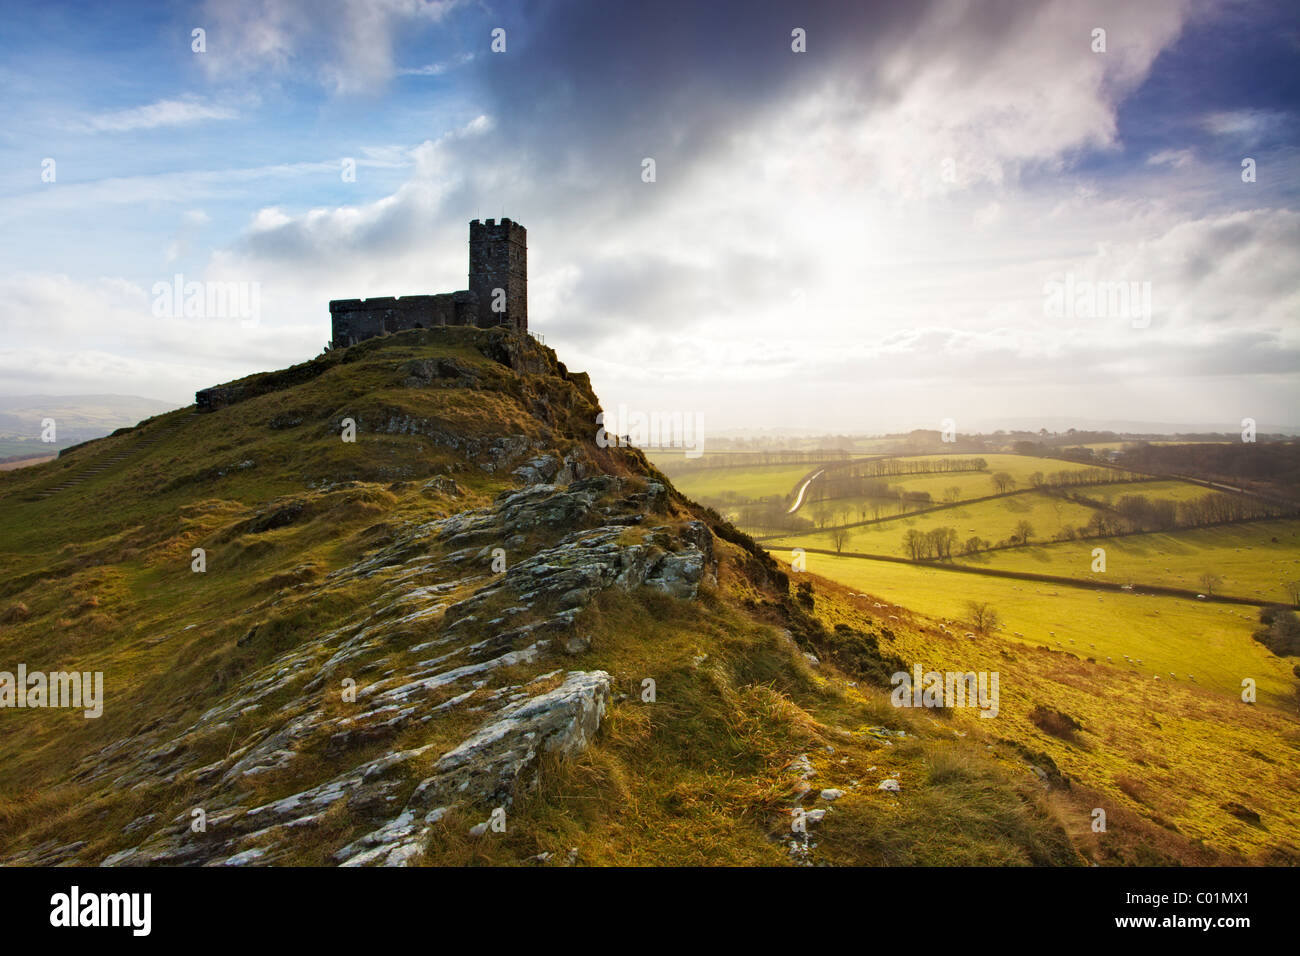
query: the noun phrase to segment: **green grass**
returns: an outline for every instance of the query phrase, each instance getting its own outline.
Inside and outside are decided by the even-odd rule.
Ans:
[[[676,488],[688,497],[705,502],[716,500],[729,493],[744,498],[755,499],[773,495],[784,496],[792,491],[799,480],[818,466],[802,464],[798,465],[777,465],[708,469],[702,472],[686,473],[672,480]]]
[[[1017,488],[1029,487],[1031,475],[1040,471],[1047,475],[1062,471],[1072,472],[1101,466],[1062,460],[1018,455],[993,453],[976,455],[967,454],[949,455],[906,456],[900,460],[911,462],[952,458],[964,459],[983,458],[987,463],[987,470],[984,474],[985,494],[993,494],[995,490],[990,479],[990,475],[1004,471],[1015,479]],[[907,480],[912,480],[913,476],[902,476]],[[1116,472],[1118,478],[1124,473]],[[954,475],[945,476],[939,478],[958,476]]]
[[[1168,586],[1200,591],[1205,589],[1200,579],[1206,571],[1221,577],[1216,593],[1261,600],[1287,601],[1283,583],[1300,579],[1300,520],[1272,520],[1215,527],[1045,544],[960,558],[962,563],[994,569],[1077,577],[1085,581],[1095,578],[1112,582]],[[1105,575],[1092,572],[1092,549],[1099,547],[1105,549],[1106,567]]]
[[[1192,482],[1177,480],[1160,480],[1161,481],[1126,482],[1082,487],[1075,490],[1084,496],[1113,505],[1122,497],[1132,495],[1144,496],[1150,499],[1160,499],[1176,501],[1192,500],[1211,494],[1214,490]]]
[[[932,670],[1000,671],[1000,708],[997,718],[985,721],[964,710],[951,715],[954,731],[987,737],[991,756],[1020,757],[1069,777],[1069,787],[1054,787],[1048,795],[1078,848],[1098,862],[1121,864],[1221,863],[1247,860],[1295,865],[1300,859],[1300,733],[1292,659],[1278,660],[1250,638],[1251,620],[1244,610],[1168,598],[1099,594],[1086,588],[1054,588],[887,562],[809,555],[818,610],[862,627],[862,620],[877,621],[894,636],[889,649]],[[962,625],[941,630],[939,620],[963,615],[965,600],[991,601],[1002,613],[1007,628],[987,637],[966,638]],[[1083,726],[1074,740],[1062,739],[1038,727],[1031,715],[1041,706],[1066,714]],[[1258,703],[1242,702],[1240,681],[1246,675],[1258,681]],[[1091,833],[1092,811],[1104,807],[1111,826],[1106,834]],[[1259,826],[1237,818],[1235,804],[1260,813]],[[856,604],[856,613],[838,610],[841,594]],[[1124,663],[1123,654],[1144,659],[1141,668]],[[944,820],[961,818],[952,810],[935,810]]]
[[[1291,671],[1294,660],[1278,658],[1250,637],[1257,622],[1254,608],[1198,602],[1170,597],[1096,591],[1085,586],[1054,585],[962,573],[945,569],[809,553],[807,570],[923,614],[956,620],[966,617],[966,601],[989,601],[999,612],[1005,626],[1000,638],[1016,643],[1054,646],[1083,658],[1112,659],[1112,667],[1150,680],[1155,674],[1168,681],[1171,670],[1179,676],[1173,681],[1191,683],[1230,696],[1239,696],[1242,678],[1255,678],[1262,697],[1281,707],[1294,699],[1296,680]],[[781,560],[788,561],[789,551],[772,549]],[[1125,663],[1125,655],[1144,664]]]
[[[902,542],[906,530],[913,529],[922,532],[941,527],[955,527],[960,542],[977,535],[993,542],[1009,538],[1021,520],[1031,523],[1035,538],[1048,538],[1066,526],[1076,527],[1086,524],[1093,513],[1090,507],[1044,493],[1027,493],[954,506],[920,514],[907,514],[849,530],[851,538],[843,550],[905,557]],[[830,532],[818,531],[796,535],[786,535],[767,543],[774,547],[796,546],[834,549]]]
[[[0,713],[0,724],[21,730],[0,735],[0,856],[47,843],[85,842],[76,859],[89,863],[140,841],[123,828],[146,812],[169,820],[214,795],[193,770],[263,738],[306,701],[287,688],[182,741],[181,770],[112,783],[120,767],[179,734],[214,705],[241,697],[294,651],[310,674],[334,648],[319,641],[382,599],[384,622],[403,612],[390,601],[403,566],[343,581],[329,575],[390,540],[394,529],[484,504],[515,483],[506,468],[484,469],[473,451],[435,439],[440,432],[480,444],[516,433],[547,441],[557,453],[577,446],[614,475],[644,470],[639,454],[596,449],[590,432],[595,400],[559,374],[522,376],[482,357],[473,344],[489,332],[433,330],[373,340],[320,363],[317,376],[198,417],[183,410],[0,482],[0,643],[6,659],[37,669],[103,670],[106,708],[98,721],[57,709]],[[720,566],[698,602],[612,589],[584,608],[578,628],[592,639],[589,650],[494,673],[483,694],[553,669],[606,669],[626,696],[614,701],[595,744],[574,761],[547,760],[538,792],[519,795],[504,840],[467,840],[474,809],[456,810],[428,849],[434,863],[515,863],[544,850],[563,860],[575,845],[584,864],[781,864],[790,861],[779,838],[798,795],[789,762],[799,753],[811,754],[822,786],[862,783],[831,816],[823,858],[845,863],[1077,862],[1076,854],[1040,794],[1025,790],[1022,769],[990,759],[981,740],[954,741],[948,730],[890,709],[885,695],[827,663],[814,670],[789,632],[795,627],[806,647],[822,650],[813,622],[793,616],[786,593],[768,582],[756,557],[718,539]],[[295,743],[295,761],[239,785],[244,806],[292,794],[386,751],[432,744],[439,754],[472,733],[487,715],[452,711],[427,723],[413,721],[388,740],[364,740],[337,754],[315,738]],[[303,829],[289,862],[325,865],[330,851],[374,824],[340,800],[313,831]],[[358,675],[393,666],[439,626],[422,619],[378,634],[347,667]],[[410,384],[408,361],[452,356],[477,374],[475,385]],[[37,500],[37,491],[157,436],[160,440],[71,492]],[[970,766],[981,812],[959,814],[969,781],[928,772],[940,745]],[[875,790],[884,756],[917,783],[902,800]],[[887,721],[914,740],[896,754],[864,729]],[[303,506],[298,520],[255,532],[249,522],[287,504]],[[460,497],[424,490],[424,479],[443,472],[455,477]],[[346,414],[361,423],[355,446],[340,442],[335,423]],[[658,682],[658,701],[642,705],[636,692],[645,676]],[[97,781],[80,774],[131,742]],[[432,561],[450,549],[431,535],[420,554]],[[207,549],[207,572],[190,571],[192,547]],[[434,752],[401,783],[412,789],[434,760]],[[391,419],[423,421],[419,429],[375,427]],[[330,694],[319,705],[335,716],[346,706]],[[432,707],[458,689],[447,687],[421,704]],[[478,585],[469,582],[445,597],[456,601]],[[700,517],[682,509],[655,521]],[[896,815],[882,838],[879,814]]]

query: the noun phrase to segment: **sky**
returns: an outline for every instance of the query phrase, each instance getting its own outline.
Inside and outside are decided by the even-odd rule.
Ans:
[[[468,220],[510,217],[529,229],[529,324],[570,368],[588,371],[605,408],[693,415],[701,431],[874,432],[1032,421],[1218,423],[1233,431],[1249,416],[1264,430],[1300,425],[1300,9],[1290,0],[968,0],[833,3],[287,1],[101,5],[7,0],[0,15],[0,395],[119,393],[190,403],[195,389],[315,357],[330,337],[328,300],[466,289]],[[240,293],[226,306],[187,316],[171,290],[193,283]]]

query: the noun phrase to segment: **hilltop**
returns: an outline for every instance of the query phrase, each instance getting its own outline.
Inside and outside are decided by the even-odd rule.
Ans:
[[[1071,786],[1047,754],[994,735],[974,711],[896,709],[889,703],[888,675],[922,660],[934,624],[817,579],[798,589],[765,551],[714,512],[686,498],[635,449],[596,445],[597,399],[585,375],[569,371],[550,349],[507,331],[441,327],[376,338],[296,366],[203,390],[198,403],[68,451],[59,460],[0,476],[0,670],[104,672],[103,717],[58,709],[0,711],[0,861],[11,864],[903,864],[1223,861],[1216,852],[1171,835],[1141,857],[1144,821],[1103,851],[1080,837],[1060,795]]]

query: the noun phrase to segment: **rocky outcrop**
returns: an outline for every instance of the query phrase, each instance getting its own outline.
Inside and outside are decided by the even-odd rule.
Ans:
[[[299,644],[245,679],[183,731],[151,729],[107,747],[77,770],[79,781],[124,790],[191,790],[193,808],[171,817],[145,814],[125,827],[134,843],[101,861],[105,864],[265,865],[292,860],[295,848],[317,844],[327,812],[341,804],[353,826],[328,853],[340,865],[402,865],[419,858],[433,828],[454,808],[481,820],[535,784],[541,755],[573,755],[595,739],[610,698],[612,676],[599,669],[571,669],[591,647],[578,615],[603,589],[648,587],[682,599],[694,598],[715,567],[711,532],[703,523],[671,518],[665,487],[654,481],[595,474],[564,485],[538,483],[499,495],[492,505],[394,529],[383,545],[344,567],[294,584],[299,601],[338,587],[367,587],[374,598],[334,630]],[[300,780],[307,785],[273,800],[249,799],[261,779]],[[529,464],[553,478],[575,463],[555,457]],[[42,848],[49,862],[82,862],[76,850]],[[263,711],[277,715],[250,734],[239,729]],[[196,833],[191,810],[202,809],[207,826]],[[337,698],[349,680],[356,690],[342,707]],[[467,716],[473,729],[450,736],[444,727],[463,727]],[[326,779],[310,779],[320,766],[336,768]]]
[[[380,827],[334,854],[343,866],[372,865],[402,865],[419,855],[429,827],[440,820],[450,806],[472,800],[483,806],[510,807],[518,786],[536,783],[535,767],[539,755],[546,750],[570,756],[585,748],[597,732],[610,697],[610,676],[603,671],[571,672],[559,688],[504,708],[495,718],[437,761],[433,774],[422,781],[401,813]]]

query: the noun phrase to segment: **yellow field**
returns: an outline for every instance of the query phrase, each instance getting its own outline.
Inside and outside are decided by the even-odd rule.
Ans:
[[[910,461],[938,460],[944,458],[983,458],[987,462],[986,485],[989,489],[985,494],[992,494],[994,490],[988,476],[998,472],[1006,472],[1015,479],[1019,488],[1029,487],[1031,474],[1041,471],[1046,475],[1062,471],[1075,471],[1104,466],[1054,459],[1024,456],[1012,454],[985,454],[977,455],[950,455],[910,456],[903,460]],[[1125,473],[1116,471],[1116,477],[1121,479]]]
[[[1225,609],[1169,598],[1099,597],[1087,588],[1025,589],[1015,582],[889,563],[808,555],[812,572],[856,583],[863,591],[911,606],[875,608],[872,599],[854,598],[860,612],[889,630],[884,643],[907,659],[928,669],[1000,672],[1000,708],[995,719],[981,719],[969,708],[931,724],[986,739],[989,753],[1026,759],[1070,777],[1070,787],[1051,791],[1062,820],[1075,839],[1103,858],[1118,852],[1124,862],[1169,865],[1168,848],[1179,845],[1182,861],[1196,862],[1197,847],[1242,854],[1252,861],[1294,865],[1300,846],[1300,807],[1293,798],[1300,786],[1300,720],[1282,672],[1290,669],[1248,638],[1248,623]],[[960,628],[946,632],[911,611],[953,614],[967,596],[989,599],[1005,612],[1011,625],[996,636],[968,639]],[[1046,733],[1030,716],[1041,705],[1069,715],[1083,726],[1075,740]],[[818,605],[834,613],[843,592],[824,578],[815,583]],[[1242,673],[1256,676],[1262,692],[1256,705],[1241,701],[1238,678]],[[1029,641],[1030,635],[1049,626],[1064,646]],[[1099,806],[1107,813],[1108,831],[1092,833],[1093,812]],[[1143,668],[1125,666],[1122,654],[1144,658]],[[1260,814],[1258,823],[1240,817],[1241,809]],[[1187,678],[1188,660],[1195,662],[1196,682]],[[1013,627],[1027,636],[1015,640]]]
[[[1250,637],[1258,620],[1254,608],[1200,602],[1169,597],[1098,591],[1085,587],[1060,586],[964,573],[937,568],[808,553],[807,570],[926,615],[957,620],[966,615],[966,600],[989,601],[1000,613],[1004,626],[1000,640],[1058,648],[1105,664],[1110,656],[1112,668],[1167,682],[1190,683],[1236,697],[1246,676],[1255,679],[1261,699],[1281,705],[1294,701],[1293,661],[1278,658]],[[773,549],[773,555],[788,563],[789,551]]]
[[[675,486],[689,497],[706,502],[720,497],[730,492],[742,498],[754,499],[773,495],[784,496],[792,490],[799,479],[818,466],[801,464],[710,469],[706,471],[687,473],[672,479]]]
[[[1085,496],[1112,504],[1120,498],[1129,495],[1140,495],[1152,499],[1162,499],[1180,501],[1196,499],[1213,492],[1213,490],[1192,482],[1177,480],[1160,481],[1126,482],[1083,487],[1076,490]]]
[[[1279,520],[1161,533],[1057,543],[1003,550],[959,559],[962,563],[994,569],[1078,577],[1085,580],[1099,576],[1110,582],[1159,585],[1202,590],[1201,575],[1207,571],[1222,577],[1217,593],[1263,600],[1284,600],[1283,582],[1300,579],[1300,520]],[[1106,571],[1103,575],[1091,572],[1093,547],[1105,549]]]
[[[1034,530],[1030,541],[1047,539],[1067,525],[1076,527],[1087,524],[1094,511],[1087,506],[1042,493],[1030,493],[965,504],[920,514],[904,515],[878,523],[850,529],[851,537],[843,550],[904,556],[902,541],[906,530],[914,529],[922,532],[946,526],[956,528],[960,543],[975,535],[993,542],[1008,538],[1021,520],[1028,521]],[[784,536],[769,542],[774,547],[795,546],[834,549],[831,534],[825,530],[797,535]]]

